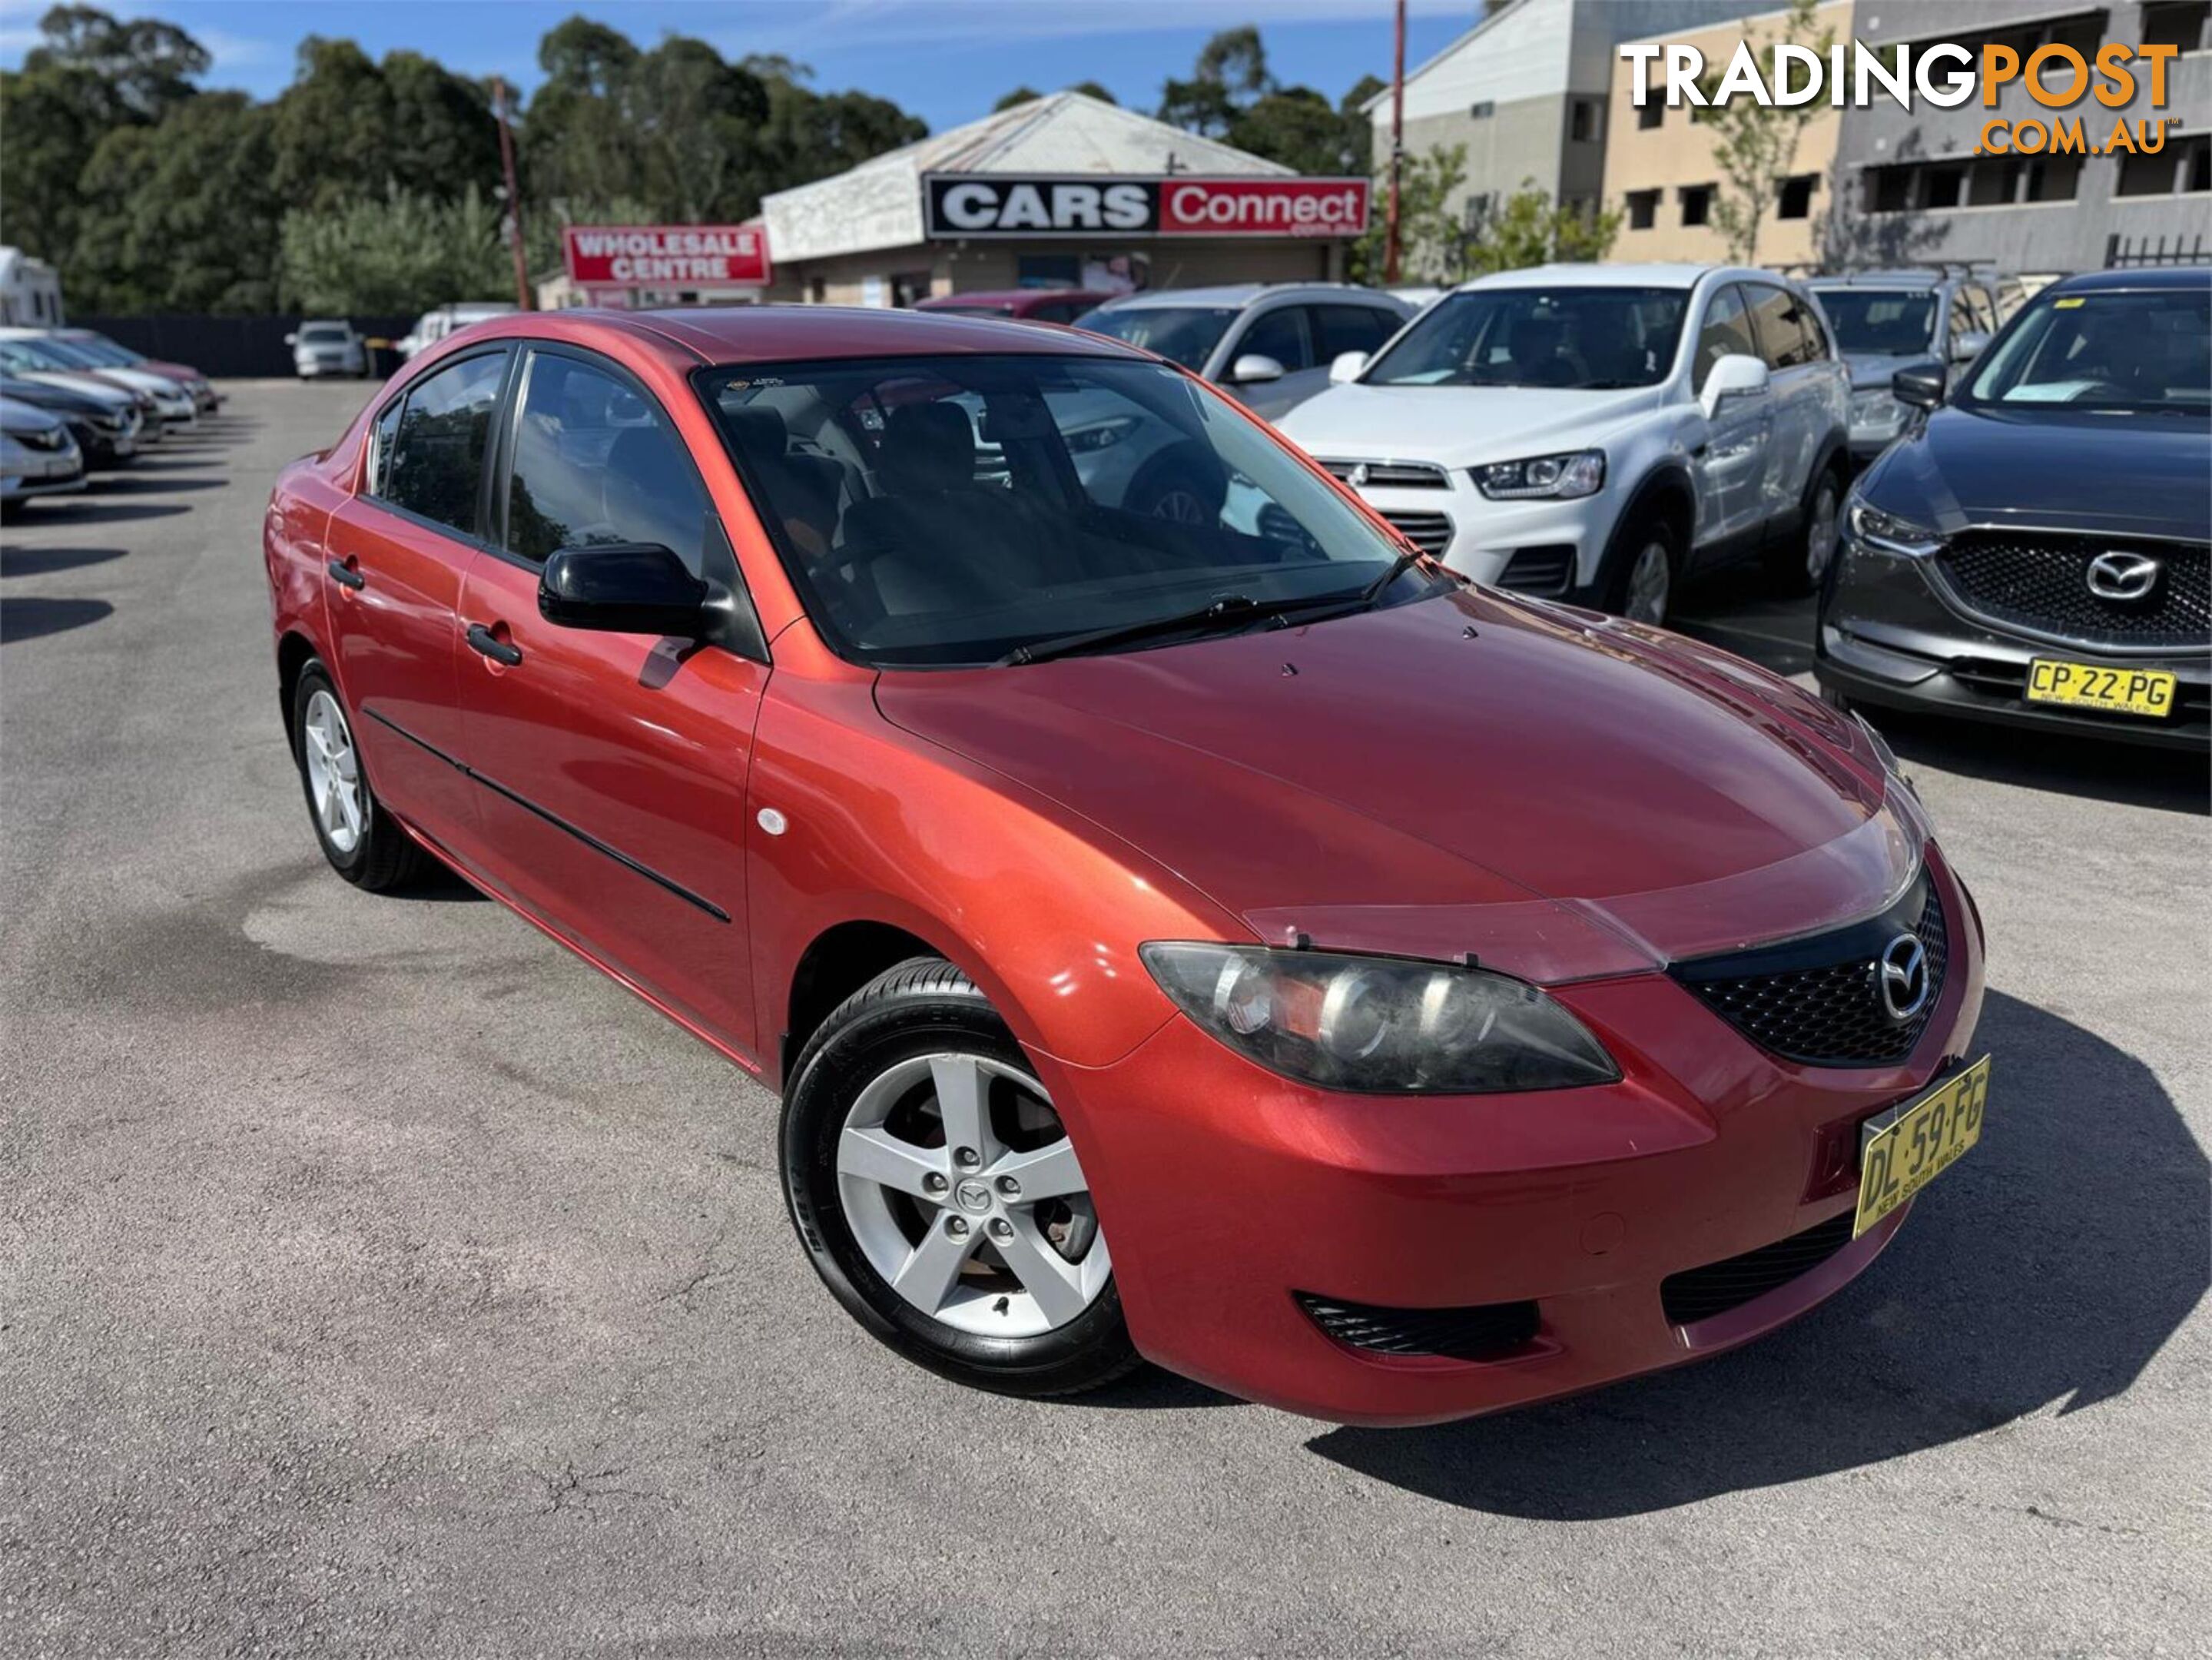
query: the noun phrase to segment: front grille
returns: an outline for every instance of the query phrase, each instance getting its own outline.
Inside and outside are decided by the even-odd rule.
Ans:
[[[1827,1221],[1785,1239],[1728,1259],[1671,1275],[1662,1280],[1661,1296],[1664,1314],[1670,1325],[1686,1326],[1724,1314],[1796,1279],[1826,1262],[1851,1241],[1855,1216],[1847,1211]]]
[[[1575,550],[1571,544],[1520,548],[1515,550],[1495,585],[1500,588],[1543,595],[1564,594],[1571,581]]]
[[[1320,464],[1335,477],[1358,488],[1419,489],[1446,489],[1449,483],[1444,469],[1428,463],[1322,459]]]
[[[2142,648],[2204,647],[2212,638],[2212,552],[2206,544],[1970,528],[1952,540],[1935,562],[1941,576],[1963,607],[1996,623],[2013,625],[2087,644]],[[2157,560],[2162,568],[2149,595],[2136,601],[2109,600],[2089,591],[2090,562],[2106,552],[2138,553]]]
[[[1394,510],[1382,512],[1382,517],[1425,552],[1432,555],[1440,555],[1449,547],[1453,536],[1453,523],[1445,514],[1429,512],[1405,512]]]
[[[1894,1064],[1909,1057],[1940,1000],[1948,960],[1948,930],[1934,885],[1924,874],[1900,903],[1880,917],[1805,940],[1677,964],[1668,972],[1750,1041],[1785,1060],[1812,1066],[1841,1067]],[[1881,995],[1880,956],[1899,933],[1916,933],[1924,949],[1929,991],[1917,1014],[1901,1022],[1891,1016]]]
[[[1382,1353],[1409,1356],[1437,1356],[1469,1361],[1496,1360],[1525,1346],[1535,1337],[1540,1323],[1536,1303],[1528,1301],[1448,1308],[1398,1309],[1327,1299],[1305,1292],[1296,1292],[1294,1300],[1326,1335],[1348,1346]]]

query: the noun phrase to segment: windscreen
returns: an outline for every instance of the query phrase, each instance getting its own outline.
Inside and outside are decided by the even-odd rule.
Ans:
[[[1193,370],[1201,370],[1236,315],[1235,308],[1141,306],[1108,307],[1091,312],[1079,321],[1079,325],[1159,355]]]
[[[2052,406],[2110,412],[2212,413],[2212,284],[2197,287],[2044,295],[2022,311],[1984,359],[1961,402],[2000,404],[2012,410]]]
[[[1829,320],[1842,350],[1847,354],[1897,356],[1919,356],[1929,350],[1936,313],[1936,296],[1925,291],[1823,288],[1815,291],[1821,307]]]
[[[1657,385],[1670,373],[1688,299],[1686,289],[1575,287],[1485,289],[1454,293],[1438,301],[1403,331],[1360,379],[1366,385],[1534,387],[1567,390],[1605,390]]]
[[[313,343],[342,344],[348,338],[348,331],[344,325],[331,323],[307,325],[301,329],[299,337],[303,341]]]
[[[858,361],[722,369],[704,375],[702,388],[813,618],[837,650],[880,666],[988,664],[1045,641],[1175,618],[1228,594],[1256,605],[1340,594],[1355,600],[1395,563],[1404,548],[1267,431],[1200,383],[1163,365],[1102,358],[1013,356]]]

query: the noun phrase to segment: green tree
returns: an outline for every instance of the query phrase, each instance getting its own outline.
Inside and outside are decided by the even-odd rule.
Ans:
[[[500,178],[496,128],[483,89],[414,52],[394,52],[379,64],[351,40],[309,36],[299,47],[295,80],[275,102],[275,185],[288,202],[319,210],[377,195],[388,185],[435,198],[453,198],[472,187],[489,192]]]
[[[1406,155],[1401,178],[1401,280],[1416,283],[1442,283],[1459,280],[1463,238],[1453,201],[1466,179],[1466,146],[1457,144]],[[1387,204],[1378,199],[1367,232],[1350,251],[1347,265],[1353,280],[1380,284],[1386,272]]]
[[[1103,103],[1118,106],[1118,101],[1110,91],[1097,81],[1086,79],[1073,84],[1066,89],[1085,94]]]
[[[1723,186],[1711,211],[1711,221],[1725,239],[1731,258],[1740,264],[1756,264],[1760,234],[1786,176],[1791,172],[1802,132],[1827,109],[1819,100],[1791,106],[1762,104],[1747,96],[1736,96],[1725,104],[1692,109],[1692,120],[1711,130],[1713,154]],[[1834,39],[1832,29],[1815,30],[1817,0],[1791,0],[1780,26],[1748,42],[1760,59],[1771,62],[1771,47],[1778,42],[1806,46],[1825,59]],[[1716,66],[1704,78],[1700,88],[1711,100],[1724,70]]]
[[[1030,87],[1023,84],[1000,97],[993,106],[993,112],[996,113],[1038,99],[1043,95]]]
[[[1466,245],[1463,258],[1452,273],[1455,279],[1552,263],[1594,263],[1604,259],[1620,228],[1619,215],[1556,204],[1531,180],[1485,220]]]
[[[1164,83],[1158,119],[1206,137],[1225,138],[1241,114],[1257,100],[1275,90],[1275,83],[1267,69],[1262,41],[1256,27],[1249,25],[1217,33],[1200,51],[1189,80],[1170,79]]]
[[[407,313],[456,299],[502,297],[512,283],[511,268],[501,234],[501,216],[496,204],[472,185],[449,201],[390,187],[383,196],[320,210],[299,209],[284,215],[280,233],[283,297],[289,307],[313,313]]]
[[[782,189],[835,174],[879,155],[919,141],[927,134],[927,125],[891,101],[859,92],[817,93],[807,84],[812,74],[807,67],[781,58],[751,58],[744,65],[763,80],[769,95],[769,114],[762,135],[774,189]]]

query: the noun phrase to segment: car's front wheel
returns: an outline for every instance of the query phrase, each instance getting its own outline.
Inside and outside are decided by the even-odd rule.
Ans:
[[[784,1186],[797,1231],[828,1288],[870,1333],[908,1358],[958,1383],[1030,1396],[1074,1394],[1109,1383],[1139,1364],[1121,1312],[1108,1250],[1076,1151],[1047,1091],[1002,1022],[966,976],[940,958],[915,958],[884,972],[843,1002],[805,1047],[787,1089],[781,1135]]]
[[[349,714],[332,679],[320,660],[309,660],[295,686],[291,723],[295,754],[318,841],[331,866],[348,881],[374,892],[404,887],[420,874],[428,860],[420,848],[376,800],[358,752]]]
[[[1681,559],[1680,540],[1670,521],[1656,514],[1646,513],[1625,524],[1609,556],[1600,595],[1603,608],[1617,615],[1654,626],[1665,625],[1669,617]]]

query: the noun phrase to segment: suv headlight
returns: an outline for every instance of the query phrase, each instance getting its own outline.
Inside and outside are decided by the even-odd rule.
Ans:
[[[1617,1081],[1620,1071],[1591,1034],[1562,1006],[1534,986],[1485,970],[1407,960],[1208,943],[1152,942],[1140,947],[1141,958],[1166,994],[1211,1036],[1273,1072],[1329,1089],[1373,1093],[1483,1093],[1566,1088]]]
[[[1595,494],[1603,485],[1606,471],[1605,455],[1599,450],[1583,451],[1483,465],[1471,470],[1480,491],[1491,499],[1575,499]]]
[[[1846,505],[1844,517],[1847,531],[1854,541],[1865,547],[1905,557],[1927,558],[1940,551],[1944,543],[1940,532],[1875,508],[1856,495]]]
[[[1898,402],[1888,388],[1876,387],[1854,392],[1850,399],[1850,419],[1853,426],[1889,428],[1901,425],[1906,415],[1905,407]]]

